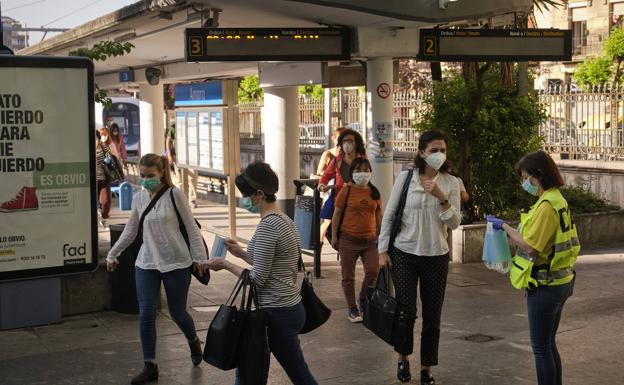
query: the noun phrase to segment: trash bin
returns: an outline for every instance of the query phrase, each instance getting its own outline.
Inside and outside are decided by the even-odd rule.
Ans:
[[[314,237],[314,197],[312,196],[297,195],[295,202],[294,221],[300,235],[301,248],[311,250],[315,248],[316,244],[313,237]]]
[[[114,272],[111,273],[111,304],[114,311],[127,314],[139,314],[139,309],[136,292],[135,271],[135,264],[137,256],[132,254],[129,250],[125,250],[118,258],[119,264]],[[124,224],[109,224],[111,243],[111,247],[117,242],[125,226]]]
[[[132,201],[133,197],[133,189],[132,185],[128,182],[123,182],[119,187],[119,209],[123,211],[131,210]]]

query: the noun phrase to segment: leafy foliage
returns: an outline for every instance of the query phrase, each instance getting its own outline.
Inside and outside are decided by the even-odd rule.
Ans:
[[[540,11],[540,12],[544,12],[549,10],[552,8],[559,8],[565,6],[568,2],[568,0],[534,0],[533,3],[536,9]]]
[[[298,91],[300,95],[304,95],[318,99],[323,98],[324,94],[324,91],[322,86],[317,84],[315,85],[307,85],[298,87]]]
[[[537,126],[546,118],[545,111],[534,96],[518,96],[517,91],[504,88],[500,80],[499,67],[491,67],[484,75],[484,91],[482,103],[475,116],[471,107],[477,86],[474,80],[467,82],[458,72],[448,80],[434,83],[434,92],[426,98],[425,103],[428,107],[421,116],[420,130],[435,129],[445,130],[449,137],[448,156],[459,175],[466,175],[465,171],[470,175],[470,186],[466,186],[471,193],[477,210],[475,219],[483,218],[488,212],[497,215],[510,209],[515,210],[526,207],[530,200],[520,187],[520,182],[515,173],[514,166],[521,156],[540,148],[541,139],[538,135]],[[474,166],[469,170],[464,170],[465,164],[458,164],[460,147],[468,144],[468,156]]]
[[[260,86],[259,77],[255,75],[251,75],[245,77],[240,81],[238,91],[238,98],[239,102],[253,102],[262,101],[264,97],[264,92]]]
[[[122,43],[106,40],[95,44],[90,48],[85,47],[70,51],[68,56],[77,56],[86,57],[94,61],[103,61],[111,57],[123,56],[124,55],[131,52],[134,47],[134,45],[128,42]],[[95,86],[95,101],[102,104],[107,108],[111,108],[112,102],[106,91],[99,88],[97,84]]]
[[[570,207],[572,214],[590,213],[611,211],[620,209],[620,207],[612,204],[603,198],[595,194],[586,187],[582,186],[579,187],[575,186],[566,186],[561,189],[562,194],[566,199]]]
[[[624,59],[624,29],[620,28],[614,28],[603,46],[603,54],[597,57],[589,58],[577,66],[573,78],[578,84],[586,88],[606,83],[610,81],[621,82],[624,80],[624,75],[621,69],[622,62]]]
[[[604,56],[598,56],[586,60],[578,65],[573,75],[574,81],[582,87],[587,88],[592,86],[609,82],[612,77],[612,69],[611,71],[612,62],[610,59]]]

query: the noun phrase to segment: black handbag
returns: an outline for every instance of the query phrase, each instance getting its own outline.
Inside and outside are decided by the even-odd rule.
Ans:
[[[410,318],[407,314],[405,306],[389,294],[389,269],[385,267],[380,270],[375,287],[368,287],[366,295],[367,301],[363,314],[363,325],[387,343],[393,346],[404,338],[405,331],[410,330],[409,327]]]
[[[265,310],[260,309],[256,288],[247,274],[246,280],[249,287],[249,293],[246,306],[243,310],[245,314],[244,324],[238,348],[238,374],[240,385],[267,385],[270,362],[270,351],[268,339],[268,315]],[[252,304],[254,308],[252,311]]]
[[[238,367],[238,349],[244,327],[246,312],[235,307],[234,302],[241,291],[243,292],[241,304],[242,309],[245,302],[247,287],[245,280],[247,271],[244,271],[239,278],[226,304],[222,304],[219,308],[208,329],[203,354],[204,361],[222,370],[229,370]]]
[[[344,219],[347,208],[347,205],[351,190],[351,186],[346,186],[347,190],[347,193],[342,213],[340,219],[339,223],[335,224],[338,226],[337,235],[339,239],[340,237],[341,229]],[[326,235],[327,238],[332,244],[333,232],[332,228],[334,224],[330,222],[329,228],[328,226],[327,233],[330,235]]]
[[[325,323],[331,317],[331,311],[318,297],[315,293],[313,287],[310,277],[311,273],[307,272],[304,265],[303,260],[300,253],[299,266],[303,270],[304,276],[300,292],[302,299],[302,303],[305,309],[306,317],[305,322],[300,334],[304,334],[316,329]]]
[[[175,211],[179,226],[180,231],[190,251],[190,244],[187,230],[183,222],[180,214],[177,208],[173,194],[173,189],[170,189],[170,197]],[[210,280],[210,272],[207,270],[200,276],[198,270],[193,270],[192,274],[198,281],[204,285],[208,284]],[[207,245],[202,235],[202,240],[206,253],[207,258],[209,254]],[[200,223],[194,218],[195,222],[199,229],[201,229]]]

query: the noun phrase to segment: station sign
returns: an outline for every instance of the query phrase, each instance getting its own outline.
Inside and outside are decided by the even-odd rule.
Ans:
[[[257,61],[314,61],[349,60],[351,52],[351,40],[349,30],[345,28],[190,28],[185,30],[185,57],[187,62]]]
[[[223,105],[222,90],[222,85],[221,81],[217,80],[215,81],[211,81],[198,83],[176,84],[175,89],[175,107],[217,105]]]
[[[97,266],[98,258],[95,163],[95,131],[93,63],[85,58],[67,58],[35,56],[0,56],[0,169],[0,281],[49,276],[93,271]]]
[[[425,61],[453,61],[458,62],[477,61],[570,61],[572,57],[572,31],[555,29],[511,29],[507,30],[463,29],[420,29],[420,50],[418,58]]]

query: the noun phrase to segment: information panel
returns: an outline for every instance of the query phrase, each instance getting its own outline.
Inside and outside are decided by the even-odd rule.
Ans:
[[[0,280],[7,280],[86,272],[96,269],[98,252],[96,203],[93,63],[87,59],[46,57],[0,56],[0,181]]]
[[[350,60],[350,34],[348,29],[328,28],[190,28],[185,30],[185,56],[187,62],[226,61],[314,61],[337,60]]]
[[[183,166],[222,174],[224,171],[224,143],[223,120],[223,108],[217,107],[203,107],[198,108],[185,108],[176,110],[176,124],[177,132],[176,143],[177,163]]]
[[[572,59],[572,30],[542,29],[486,30],[482,29],[420,29],[420,46],[419,59],[427,61],[568,61]]]

